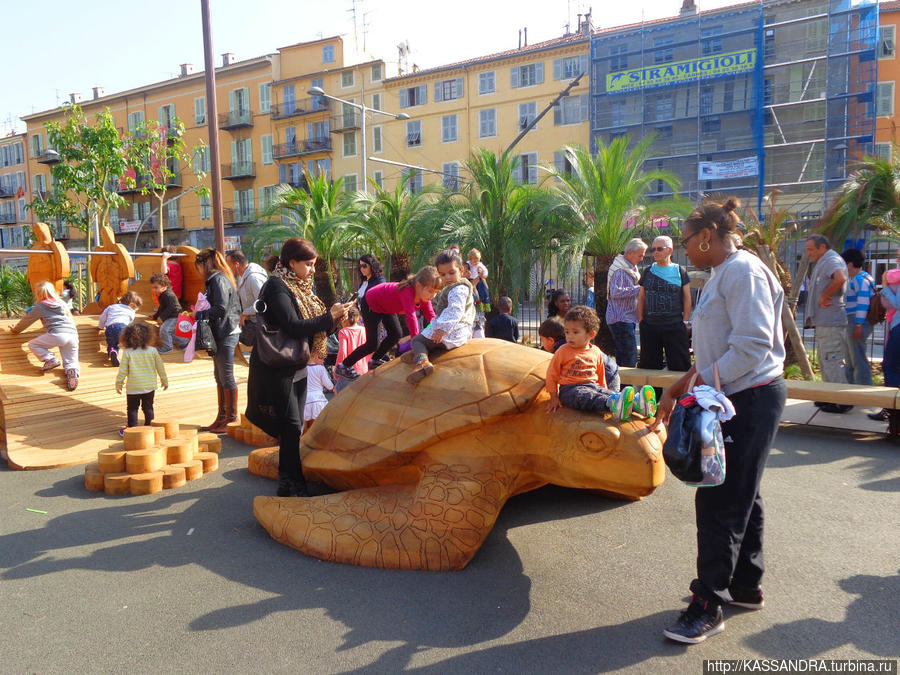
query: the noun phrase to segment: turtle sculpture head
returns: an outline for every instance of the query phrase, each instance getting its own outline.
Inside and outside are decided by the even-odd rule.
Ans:
[[[300,444],[305,474],[345,492],[313,498],[256,498],[254,510],[258,519],[276,540],[319,558],[359,565],[405,569],[461,569],[475,555],[508,497],[548,484],[595,490],[633,500],[649,494],[665,479],[661,450],[664,432],[651,432],[644,418],[616,422],[608,415],[561,409],[552,414],[546,412],[545,372],[551,356],[543,352],[500,340],[480,339],[438,357],[434,374],[414,388],[404,381],[411,366],[396,360],[359,379],[330,402]]]

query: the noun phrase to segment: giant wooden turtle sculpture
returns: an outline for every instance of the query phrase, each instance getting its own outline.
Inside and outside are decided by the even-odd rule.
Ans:
[[[435,372],[414,388],[405,381],[411,366],[396,360],[362,377],[333,399],[301,441],[304,474],[345,492],[309,498],[255,497],[254,514],[275,540],[318,558],[355,565],[410,570],[460,570],[472,559],[493,526],[500,510],[509,497],[548,484],[603,491],[635,500],[650,493],[663,482],[662,433],[651,432],[643,418],[622,422],[605,415],[562,409],[551,415],[546,412],[545,374],[550,354],[496,339],[476,339],[437,358]]]

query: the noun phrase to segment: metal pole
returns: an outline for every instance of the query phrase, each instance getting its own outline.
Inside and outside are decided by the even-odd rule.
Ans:
[[[366,109],[365,105],[360,106],[361,126],[361,151],[362,155],[361,159],[362,181],[362,190],[364,194],[368,194],[367,183],[367,157],[366,134]]]
[[[211,201],[216,249],[224,254],[225,246],[220,170],[215,68],[213,61],[213,54],[209,10],[209,0],[201,0],[206,90],[207,109],[209,114],[208,123],[211,171]]]

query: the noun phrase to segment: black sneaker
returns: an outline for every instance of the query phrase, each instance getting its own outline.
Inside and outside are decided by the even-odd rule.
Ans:
[[[887,421],[889,417],[889,411],[884,408],[878,412],[867,414],[868,418],[874,421]]]
[[[114,367],[118,367],[120,364],[117,351],[115,350],[110,350],[109,355],[111,363]]]
[[[713,606],[694,595],[688,608],[682,611],[676,623],[663,631],[664,636],[674,641],[690,644],[700,643],[708,637],[724,631],[724,621],[721,606],[717,605]]]
[[[851,410],[853,406],[848,405],[828,403],[824,403],[823,405],[819,406],[821,411],[834,414],[842,414],[847,412]]]
[[[732,598],[730,605],[753,610],[758,610],[764,608],[764,600],[761,588],[747,589],[733,587],[728,590]]]

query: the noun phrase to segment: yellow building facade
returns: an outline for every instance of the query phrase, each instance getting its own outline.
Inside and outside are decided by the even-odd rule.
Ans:
[[[25,134],[12,134],[0,139],[0,247],[11,248],[21,248],[25,241],[23,227],[28,221],[27,205],[31,200],[31,195],[27,156],[27,138]]]

